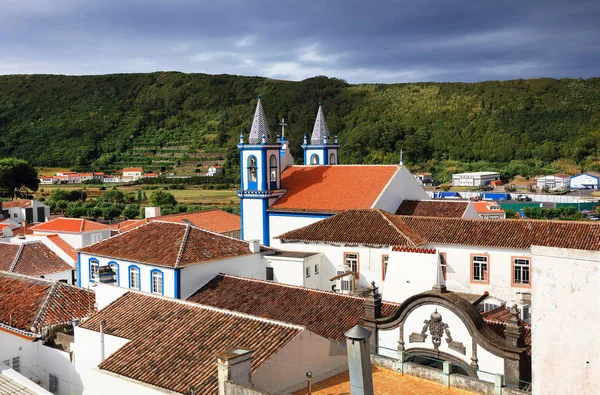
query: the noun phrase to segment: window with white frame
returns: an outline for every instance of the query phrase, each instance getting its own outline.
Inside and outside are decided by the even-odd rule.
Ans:
[[[319,274],[319,264],[315,264],[314,267],[314,272],[315,274]]]
[[[382,281],[385,281],[386,277],[389,260],[389,255],[382,255]]]
[[[306,267],[305,270],[305,277],[308,278],[310,277],[310,267]]]
[[[514,272],[513,283],[516,285],[530,285],[530,260],[525,258],[515,258],[513,264],[514,262]]]
[[[472,258],[472,262],[473,270],[472,269],[473,276],[472,280],[475,281],[484,282],[488,281],[489,277],[488,268],[488,256],[478,256],[474,255]]]
[[[129,287],[135,289],[140,289],[140,273],[139,268],[135,267],[130,267],[129,270],[129,278],[130,282],[129,283]]]
[[[89,272],[90,280],[94,281],[98,279],[99,275],[99,261],[96,259],[90,259],[89,263],[89,267],[90,273]]]
[[[359,276],[359,267],[358,254],[354,253],[345,253],[345,265],[350,268],[350,270],[354,272],[355,273],[355,277],[358,278]]]
[[[157,271],[153,271],[152,274],[152,287],[151,292],[154,293],[159,294],[163,294],[163,275],[161,272]]]

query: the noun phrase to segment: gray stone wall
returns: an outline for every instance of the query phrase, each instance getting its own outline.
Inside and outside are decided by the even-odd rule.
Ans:
[[[255,390],[257,389],[247,387],[234,383],[230,381],[224,381],[225,389],[225,395],[269,395],[269,394],[261,391]]]

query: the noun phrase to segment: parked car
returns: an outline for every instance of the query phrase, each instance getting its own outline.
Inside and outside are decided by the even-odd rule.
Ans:
[[[518,195],[515,200],[518,201],[532,201],[532,200],[529,196],[525,195]]]

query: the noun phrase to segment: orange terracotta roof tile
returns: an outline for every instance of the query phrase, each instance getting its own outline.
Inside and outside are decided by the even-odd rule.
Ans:
[[[505,328],[512,316],[509,310],[505,306],[500,306],[496,308],[482,313],[481,314],[484,320],[490,329],[503,338],[505,338]],[[520,324],[523,325],[525,331],[524,336],[524,342],[525,346],[531,347],[532,344],[531,339],[531,325],[522,320],[519,320]],[[527,354],[531,355],[531,349],[530,347]]]
[[[78,254],[76,250],[74,248],[58,235],[54,234],[52,235],[47,235],[48,240],[49,240],[64,252],[70,257],[76,261],[78,260]]]
[[[299,242],[357,243],[367,245],[388,245],[412,247],[418,247],[427,241],[392,215],[379,209],[370,209],[360,210],[348,210],[305,227],[290,231],[276,237],[284,242]]]
[[[397,215],[410,215],[419,216],[442,217],[448,217],[461,218],[468,206],[469,202],[464,201],[438,200],[404,200],[398,208],[396,212]]]
[[[30,333],[39,334],[42,328],[49,326],[71,322],[74,319],[81,319],[92,313],[95,300],[94,292],[67,284],[0,271],[0,322],[6,326]]]
[[[371,208],[374,203],[398,169],[397,165],[336,165],[334,166],[291,166],[284,170],[281,176],[281,186],[288,191],[271,206],[269,210],[292,211],[325,212],[337,212],[349,209],[360,208]]]
[[[477,213],[482,214],[504,214],[505,212],[496,202],[484,201],[481,201],[477,202],[473,202],[473,206],[477,212]],[[498,207],[494,210],[493,207]]]
[[[157,220],[171,222],[179,222],[188,221],[192,224],[200,228],[208,230],[217,233],[223,233],[239,231],[241,228],[240,216],[236,215],[220,210],[210,210],[191,213],[174,214],[155,218]]]
[[[397,394],[410,395],[475,395],[476,393],[454,388],[450,388],[441,384],[405,374],[402,374],[389,369],[372,366],[372,373],[374,395],[393,395]],[[348,372],[347,371],[312,385],[312,395],[348,395],[351,393],[350,388],[350,381]],[[307,395],[307,389],[302,389],[293,393],[293,395]]]
[[[159,221],[153,221],[128,231],[80,249],[80,252],[88,254],[121,259],[167,267],[183,267],[191,265],[243,256],[252,254],[248,242],[236,239],[202,229],[183,223],[174,223]]]
[[[37,276],[37,277],[54,273],[68,271],[73,269],[70,265],[57,255],[47,246],[40,241],[35,241],[18,244],[6,243],[0,242],[0,270],[26,275]]]
[[[220,274],[214,278],[188,298],[189,301],[258,316],[302,326],[316,334],[338,342],[345,342],[344,332],[358,324],[362,324],[362,318],[365,313],[364,298],[302,287],[229,275]],[[392,316],[398,309],[400,304],[384,302],[382,308],[382,316]]]
[[[179,393],[187,393],[190,386],[194,386],[197,394],[217,394],[218,388],[216,354],[230,349],[243,347],[254,351],[251,368],[254,372],[275,355],[305,328],[187,302],[134,292],[128,292],[85,322],[81,327],[88,330],[99,331],[100,321],[105,320],[104,333],[131,340],[99,365],[100,369]]]
[[[110,229],[110,226],[93,221],[76,218],[67,218],[61,217],[47,222],[41,223],[31,228],[33,231],[54,232],[82,233],[85,232]]]
[[[32,205],[32,201],[31,200],[19,199],[20,200],[2,202],[0,206],[4,209],[13,208],[19,207],[20,208],[27,208],[31,206]]]
[[[123,172],[143,172],[143,168],[139,167],[134,167],[136,168],[125,168],[124,167]]]

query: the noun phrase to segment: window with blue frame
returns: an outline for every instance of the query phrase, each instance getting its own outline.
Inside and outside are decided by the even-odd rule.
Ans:
[[[275,155],[271,155],[270,160],[270,189],[276,189],[277,187],[277,167],[278,169],[277,163],[277,159]]]
[[[90,281],[97,281],[99,277],[99,262],[96,258],[91,258],[89,261],[89,275]]]
[[[132,266],[129,269],[129,288],[138,289],[139,291],[140,287],[140,270],[138,267]]]
[[[156,294],[160,294],[163,295],[163,273],[157,270],[153,270],[151,273],[151,292]]]
[[[249,188],[256,188],[257,186],[257,160],[255,156],[249,156],[247,162],[248,180],[248,184]]]
[[[319,163],[319,158],[317,154],[313,154],[310,159],[311,166],[312,165],[318,165]]]

